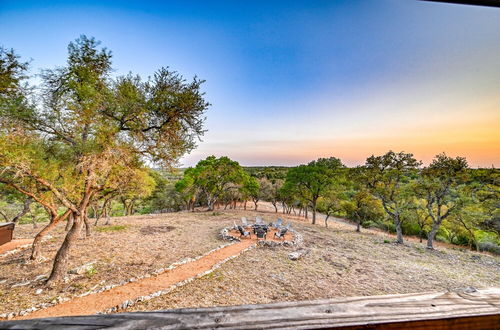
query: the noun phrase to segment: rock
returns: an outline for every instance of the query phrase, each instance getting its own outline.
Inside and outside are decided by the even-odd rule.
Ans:
[[[88,271],[92,269],[94,264],[96,263],[96,261],[92,261],[90,262],[85,264],[81,266],[75,268],[69,271],[70,274],[74,274],[81,275]]]
[[[27,281],[27,282],[18,283],[11,286],[11,288],[19,287],[21,286],[25,286],[31,283],[31,281]]]
[[[34,280],[35,281],[43,280],[43,279],[47,278],[47,275],[41,274],[42,275],[38,275]]]
[[[293,252],[292,252],[288,255],[289,259],[294,261],[299,259],[308,253],[308,251],[306,250],[298,250]]]
[[[43,289],[39,289],[37,290],[36,290],[35,294],[38,295],[42,293],[43,291]]]

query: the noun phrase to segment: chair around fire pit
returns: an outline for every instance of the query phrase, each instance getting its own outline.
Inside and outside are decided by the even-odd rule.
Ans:
[[[240,234],[240,238],[242,237],[246,237],[251,238],[251,236],[250,232],[244,230],[243,227],[239,226],[237,226],[237,228]]]

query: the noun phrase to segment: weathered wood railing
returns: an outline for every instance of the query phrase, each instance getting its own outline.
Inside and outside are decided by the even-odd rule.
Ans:
[[[451,292],[391,295],[343,298],[312,301],[277,303],[273,304],[232,306],[224,307],[179,309],[154,312],[144,312],[72,317],[65,317],[1,322],[0,329],[89,329],[112,328],[142,329],[149,328],[176,329],[207,329],[216,328],[239,329],[288,328],[311,329],[339,328],[346,329],[399,329],[403,328],[422,329],[500,329],[500,288],[476,290],[472,288]]]

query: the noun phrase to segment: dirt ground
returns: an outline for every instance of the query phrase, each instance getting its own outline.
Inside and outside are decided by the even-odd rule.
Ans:
[[[243,304],[252,304],[340,297],[419,292],[453,289],[471,286],[478,288],[500,286],[500,257],[472,252],[462,249],[451,249],[440,246],[436,251],[428,251],[423,244],[411,241],[403,246],[384,242],[394,238],[384,233],[365,230],[360,233],[354,232],[355,227],[344,223],[332,222],[328,228],[291,220],[295,229],[303,235],[308,254],[297,261],[292,261],[287,256],[294,248],[259,248],[251,250],[224,264],[221,268],[210,274],[170,293],[130,307],[126,312],[188,307],[201,307]]]
[[[35,281],[25,285],[15,286],[35,280],[37,276],[49,274],[54,256],[63,239],[65,224],[61,224],[49,235],[53,236],[45,242],[42,251],[47,260],[36,264],[29,262],[30,248],[10,255],[0,257],[0,314],[22,310],[38,304],[50,302],[58,298],[74,297],[90,290],[96,290],[109,285],[117,284],[128,279],[149,273],[169,265],[184,258],[201,255],[225,243],[217,238],[220,228],[233,224],[233,216],[215,213],[182,213],[112,218],[112,225],[126,226],[120,231],[93,231],[92,237],[86,238],[82,235],[71,252],[70,269],[95,261],[91,270],[80,275],[68,274],[68,281],[50,289],[43,286],[42,281]],[[33,238],[37,231],[42,228],[33,229],[31,225],[19,225],[14,232],[15,239]],[[101,230],[112,227],[98,225],[95,229]],[[41,289],[42,293],[35,293]]]
[[[500,257],[439,246],[436,251],[427,251],[424,244],[412,241],[403,246],[383,242],[393,238],[383,232],[367,230],[356,234],[353,226],[342,222],[330,222],[329,228],[319,225],[312,226],[303,220],[274,213],[237,210],[217,210],[213,212],[178,213],[112,218],[112,225],[126,226],[122,231],[94,231],[90,238],[80,238],[72,253],[70,269],[92,261],[96,262],[92,270],[81,275],[70,275],[67,283],[48,289],[39,280],[23,286],[11,287],[33,280],[38,276],[49,274],[51,261],[35,264],[28,263],[29,249],[0,258],[0,313],[22,310],[42,302],[49,302],[60,297],[74,297],[91,289],[96,289],[149,273],[187,257],[196,257],[225,243],[217,238],[220,229],[231,225],[243,216],[250,218],[260,214],[266,222],[274,221],[278,215],[288,222],[292,222],[293,228],[303,235],[307,254],[298,261],[291,261],[287,255],[295,249],[285,247],[253,249],[226,263],[210,274],[187,284],[165,295],[135,305],[124,311],[160,310],[170,308],[262,303],[347,296],[418,292],[472,286],[480,288],[500,285]],[[65,224],[61,224],[44,245],[43,254],[51,260],[63,238]],[[29,224],[15,229],[15,238],[32,238],[35,232]]]

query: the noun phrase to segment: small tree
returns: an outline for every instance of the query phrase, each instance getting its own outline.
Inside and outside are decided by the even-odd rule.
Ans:
[[[433,242],[436,234],[444,219],[446,219],[455,209],[458,196],[455,189],[459,184],[465,180],[466,172],[468,167],[466,159],[462,157],[450,158],[443,153],[436,156],[429,166],[423,169],[422,174],[422,178],[420,181],[420,194],[426,201],[426,208],[432,221],[432,227],[428,235],[427,246],[428,249],[433,249]]]
[[[338,158],[333,157],[329,158],[321,158],[306,165],[302,165],[289,169],[284,186],[294,186],[304,200],[309,202],[313,212],[312,223],[316,224],[316,217],[317,201],[326,192],[337,176],[341,175],[341,170],[345,167]]]
[[[341,205],[346,214],[348,219],[355,221],[356,225],[356,232],[360,232],[360,227],[368,220],[374,220],[383,217],[383,213],[381,213],[380,206],[379,202],[366,190],[359,190],[353,195],[349,201],[344,201]]]
[[[177,184],[178,191],[190,191],[191,188],[195,188],[206,197],[208,210],[212,211],[216,202],[221,198],[228,189],[233,189],[235,184],[241,185],[247,176],[238,162],[232,160],[227,157],[216,158],[215,156],[209,156],[206,159],[199,161],[195,167],[187,169],[184,174],[184,178]]]
[[[397,153],[391,151],[381,156],[372,156],[367,159],[364,169],[361,173],[364,177],[370,192],[381,201],[385,211],[393,220],[396,229],[397,237],[397,243],[402,244],[403,242],[402,224],[403,218],[401,217],[402,213],[409,205],[411,198],[412,192],[408,191],[407,183],[416,175],[417,169],[422,163],[413,158],[412,154],[403,152]]]

